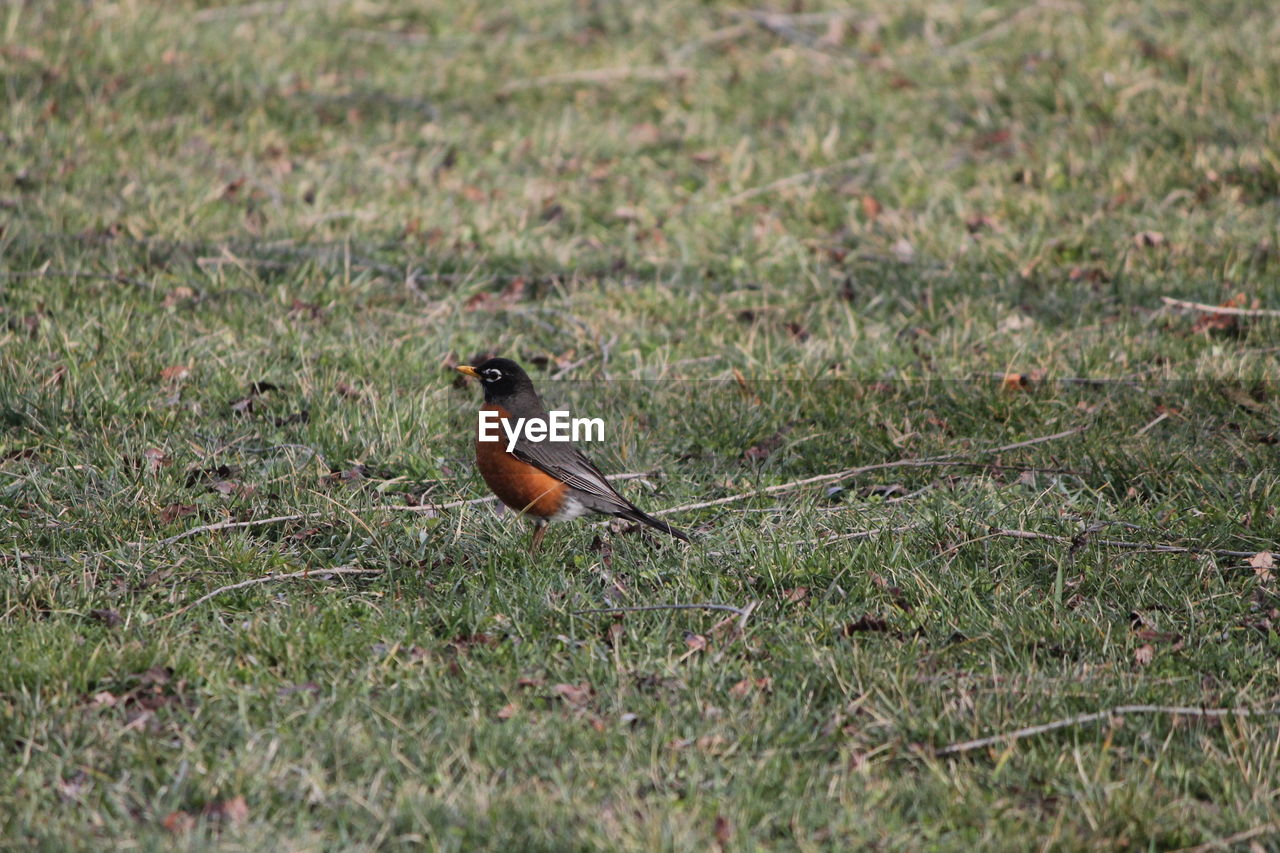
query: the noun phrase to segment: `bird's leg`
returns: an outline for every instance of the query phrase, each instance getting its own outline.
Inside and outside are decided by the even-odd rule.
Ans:
[[[530,546],[530,553],[536,553],[546,532],[546,524],[536,524],[533,533]]]

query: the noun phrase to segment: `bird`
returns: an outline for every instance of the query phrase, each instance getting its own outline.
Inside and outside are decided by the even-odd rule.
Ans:
[[[532,441],[521,429],[510,451],[506,426],[497,431],[500,441],[480,441],[482,424],[478,423],[475,450],[477,467],[490,490],[507,506],[531,518],[535,526],[529,551],[537,552],[549,522],[567,521],[593,512],[642,523],[680,540],[689,541],[689,534],[649,515],[617,492],[594,464],[572,443],[565,441]],[[480,381],[485,399],[480,411],[492,411],[512,428],[521,419],[547,419],[548,413],[531,380],[521,366],[508,358],[494,357],[475,365],[457,365],[456,371]]]

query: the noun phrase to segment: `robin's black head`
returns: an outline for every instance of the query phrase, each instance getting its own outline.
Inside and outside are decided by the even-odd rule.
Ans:
[[[495,403],[527,394],[537,400],[532,381],[521,367],[513,361],[505,358],[491,358],[475,366],[459,365],[456,369],[463,374],[477,378],[481,383],[487,403]]]

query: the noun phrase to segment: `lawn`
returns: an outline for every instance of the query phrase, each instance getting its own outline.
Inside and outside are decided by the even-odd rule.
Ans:
[[[309,0],[220,5],[187,2],[15,0],[0,10],[0,797],[0,847],[16,849],[889,850],[1226,848],[1280,844],[1280,573],[1269,552],[1280,551],[1280,346],[1280,19],[1264,4],[1164,0],[787,4]],[[472,460],[479,388],[449,368],[496,352],[524,363],[550,405],[605,419],[605,440],[584,448],[631,500],[695,535],[688,545],[625,524],[583,520],[553,527],[536,555],[520,518],[495,511]]]

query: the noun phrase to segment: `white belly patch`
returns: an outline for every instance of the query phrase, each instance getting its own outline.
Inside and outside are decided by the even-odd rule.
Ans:
[[[562,507],[552,516],[547,520],[555,522],[566,521],[579,517],[588,513],[589,511],[579,500],[569,495],[565,495],[564,501]]]

